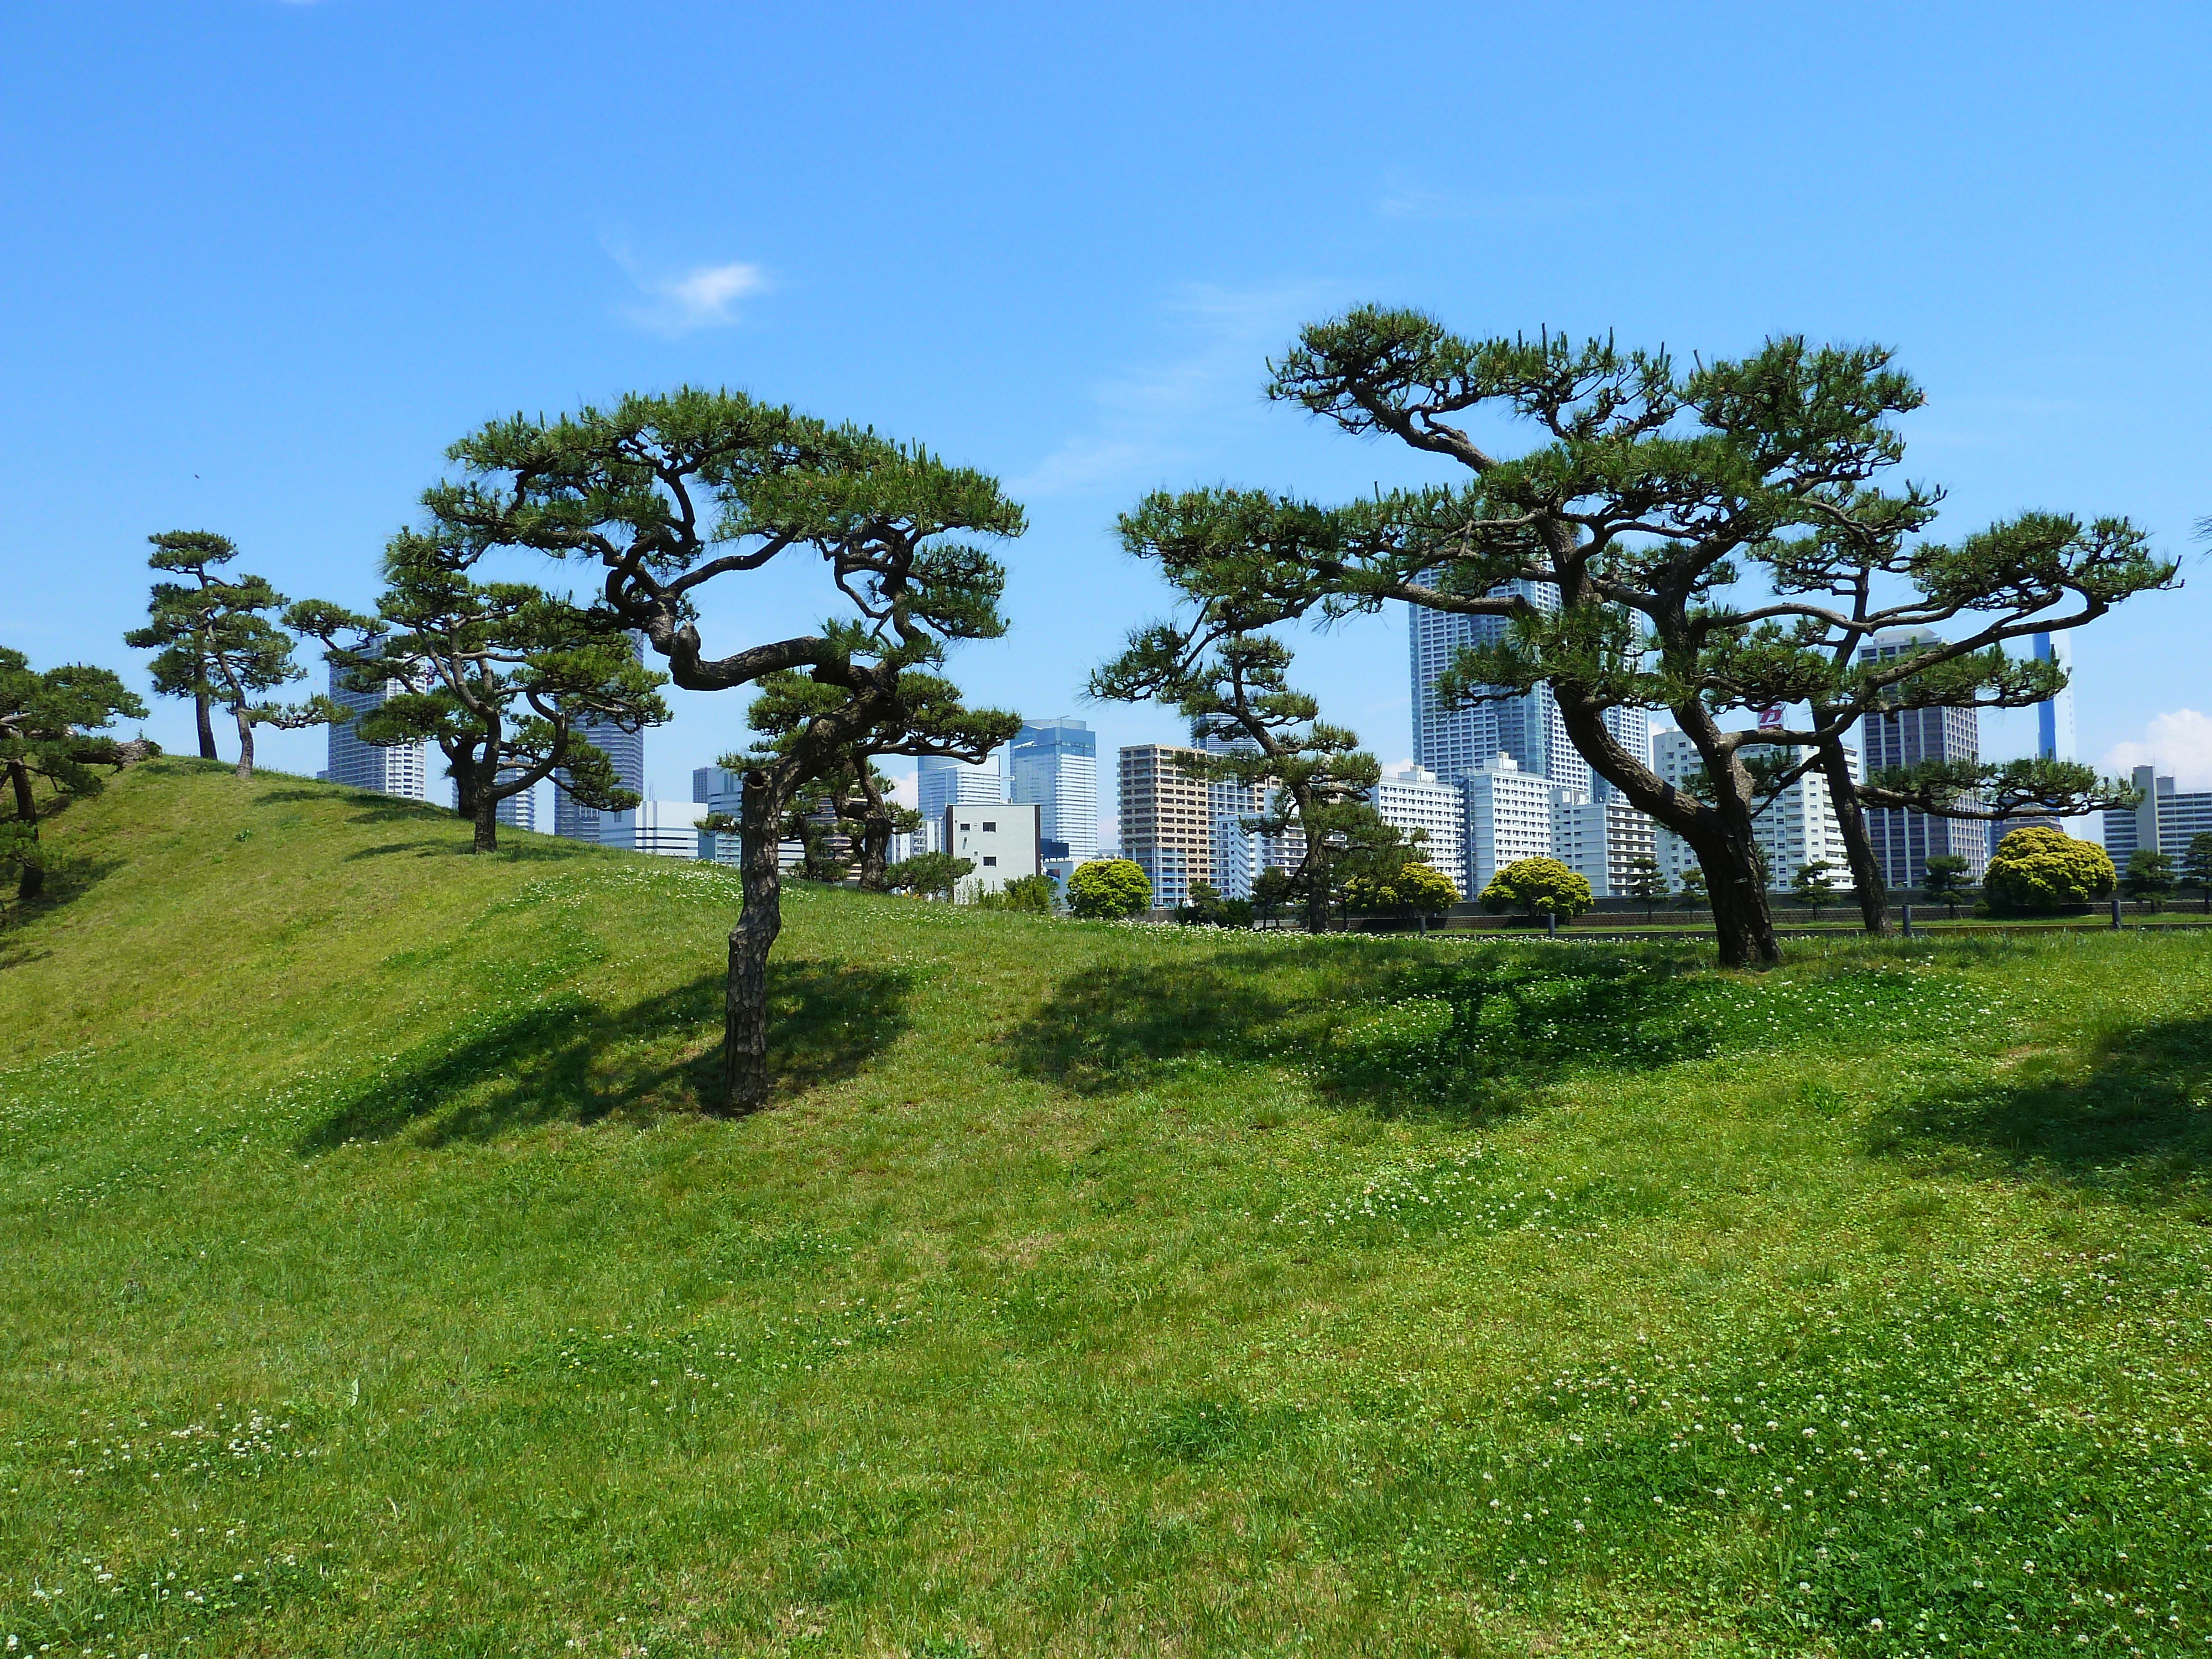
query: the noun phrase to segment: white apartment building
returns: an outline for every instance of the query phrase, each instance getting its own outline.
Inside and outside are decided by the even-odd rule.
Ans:
[[[956,896],[969,902],[982,894],[1001,891],[1010,880],[1041,873],[1040,837],[1041,808],[1037,804],[971,803],[947,805],[940,820],[942,843],[954,856],[972,861],[976,868],[961,881]]]
[[[1510,754],[1498,754],[1489,766],[1468,773],[1461,781],[1464,805],[1466,885],[1462,890],[1468,897],[1477,896],[1500,869],[1527,857],[1553,856],[1554,804],[1587,799],[1586,794],[1520,768]]]
[[[1631,878],[1631,866],[1638,858],[1656,858],[1656,826],[1650,818],[1615,793],[1596,800],[1561,798],[1553,802],[1553,856],[1589,880],[1594,896],[1620,896]]]
[[[1416,765],[1384,774],[1373,791],[1372,802],[1382,820],[1409,836],[1419,830],[1425,836],[1421,846],[1429,862],[1452,882],[1463,897],[1467,896],[1467,808],[1462,787],[1444,781],[1424,767]]]
[[[1293,828],[1273,836],[1245,826],[1255,813],[1239,813],[1215,818],[1212,835],[1212,884],[1224,898],[1250,899],[1257,878],[1270,867],[1294,872],[1304,860],[1304,847],[1303,834]]]

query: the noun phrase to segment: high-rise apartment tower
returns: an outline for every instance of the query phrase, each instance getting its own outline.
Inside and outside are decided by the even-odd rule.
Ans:
[[[422,801],[428,799],[428,743],[382,746],[362,743],[350,720],[328,726],[328,765],[325,775],[331,782]],[[398,682],[389,682],[375,691],[349,690],[339,668],[334,663],[330,668],[330,695],[334,701],[360,714],[381,706],[387,696],[404,690]]]

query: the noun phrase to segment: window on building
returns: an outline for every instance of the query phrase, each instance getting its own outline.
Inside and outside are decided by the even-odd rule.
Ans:
[[[986,855],[981,860],[981,864],[986,867],[995,867],[998,861],[995,856]]]
[[[990,821],[987,821],[982,823],[982,831],[988,833],[996,833],[996,823]]]
[[[967,832],[971,829],[971,825],[966,823],[959,823],[959,830],[963,832]]]

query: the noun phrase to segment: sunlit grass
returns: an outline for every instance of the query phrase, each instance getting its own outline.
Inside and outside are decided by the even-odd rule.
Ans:
[[[780,1105],[746,1123],[708,1119],[730,878],[530,837],[480,860],[451,817],[279,777],[250,785],[185,762],[134,772],[51,832],[75,862],[64,902],[0,936],[0,1639],[55,1653],[2201,1653],[2212,1632],[2212,939],[2184,934],[1804,942],[1764,978],[1705,972],[1698,945],[1279,938],[1076,925],[801,889],[777,961]]]

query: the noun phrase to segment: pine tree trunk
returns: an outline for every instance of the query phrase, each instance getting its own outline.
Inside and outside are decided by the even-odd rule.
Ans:
[[[497,821],[496,814],[498,803],[490,789],[480,788],[476,792],[472,817],[473,826],[471,853],[489,853],[496,850]]]
[[[28,827],[31,848],[19,875],[18,899],[27,901],[37,897],[43,890],[45,874],[37,857],[39,850],[36,803],[28,769],[21,761],[9,761],[7,770],[15,797],[17,817]]]
[[[210,760],[219,758],[211,720],[212,698],[203,694],[195,696],[195,707],[199,757]]]
[[[248,781],[252,778],[254,764],[253,723],[246,709],[241,708],[234,711],[240,737],[240,756],[234,770],[240,781]]]
[[[1749,804],[1731,799],[1724,788],[1717,811],[1721,821],[1715,833],[1691,840],[1705,878],[1722,967],[1765,967],[1778,962],[1780,954],[1767,893],[1759,876]]]
[[[472,822],[477,818],[479,793],[478,773],[473,746],[459,750],[447,748],[451,773],[455,787],[455,809],[457,815]]]
[[[889,848],[892,833],[891,822],[887,815],[871,815],[863,818],[859,877],[860,890],[872,892],[885,892]]]
[[[1840,739],[1821,744],[1821,768],[1828,783],[1828,792],[1843,839],[1865,933],[1879,935],[1890,931],[1886,878],[1874,855],[1869,836]]]
[[[744,774],[741,807],[741,915],[728,939],[729,957],[726,997],[724,1109],[732,1115],[751,1113],[766,1105],[768,1096],[767,967],[769,954],[781,928],[778,829],[782,820],[782,789],[766,770],[754,769]]]

